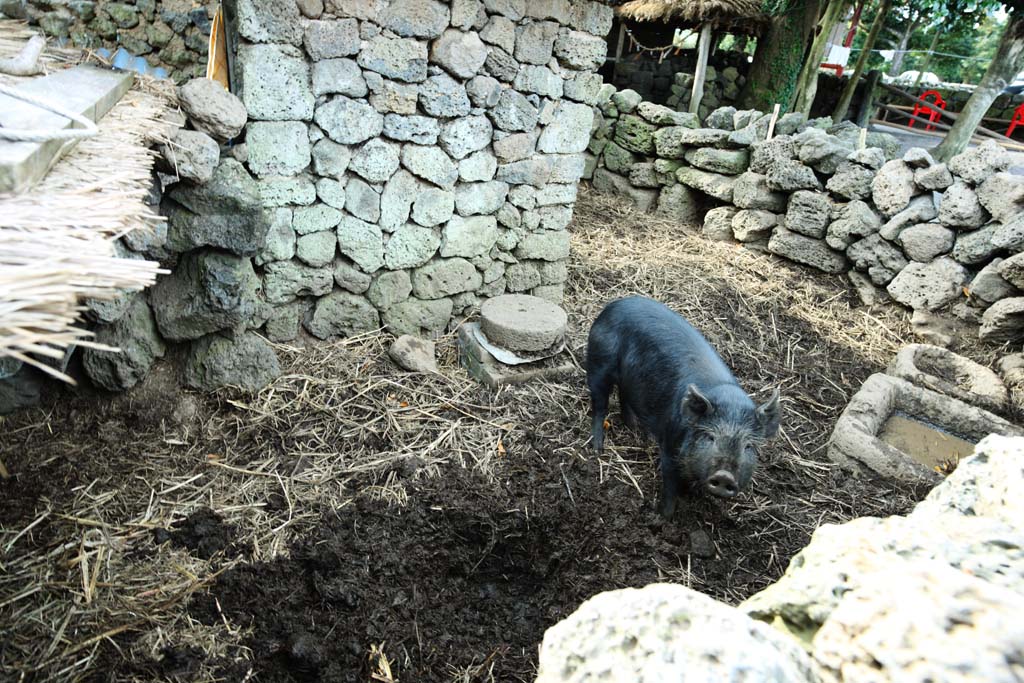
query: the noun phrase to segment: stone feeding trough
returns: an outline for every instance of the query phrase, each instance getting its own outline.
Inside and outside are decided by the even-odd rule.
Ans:
[[[1021,436],[1024,430],[981,407],[1003,410],[1007,404],[1006,391],[996,375],[989,370],[945,349],[915,343],[901,351],[890,366],[890,374],[872,374],[853,398],[837,422],[827,452],[830,460],[855,472],[866,472],[909,483],[935,484],[963,457],[971,454],[976,443],[989,434]]]
[[[534,380],[559,378],[572,373],[575,367],[565,351],[567,316],[562,308],[544,299],[535,296],[514,294],[495,297],[488,300],[481,306],[480,321],[464,324],[459,328],[460,358],[470,375],[491,388]]]

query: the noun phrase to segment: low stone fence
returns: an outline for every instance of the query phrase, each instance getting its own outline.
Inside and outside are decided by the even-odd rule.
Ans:
[[[898,159],[899,144],[891,135],[866,133],[848,122],[832,127],[830,118],[808,121],[798,114],[780,116],[769,139],[770,115],[721,107],[702,119],[642,101],[636,93],[604,86],[598,99],[586,173],[597,190],[624,196],[641,208],[684,223],[699,224],[710,239],[735,240],[831,274],[847,273],[867,298],[885,296],[875,288],[884,287],[893,299],[915,310],[922,323],[931,311],[953,304],[957,316],[981,325],[981,338],[1002,342],[1019,338],[1024,330],[1024,256],[1015,256],[1024,249],[1024,178],[1007,173],[1011,157],[995,143],[987,143],[953,158],[948,164],[936,163],[924,149],[912,149]]]
[[[638,92],[645,101],[662,104],[677,110],[684,111],[688,109],[692,88],[695,57],[692,51],[688,51],[679,56],[669,56],[660,62],[652,57],[632,55],[623,58],[616,66],[612,83],[619,89],[629,89]],[[737,51],[727,51],[715,55],[705,74],[704,95],[702,99],[701,117],[718,107],[734,104],[746,79],[746,73],[749,66],[745,54]]]
[[[54,2],[47,0],[0,0],[0,15],[27,21],[53,40],[70,42],[75,47],[87,49],[106,48],[113,52],[122,46],[132,55],[144,57],[151,66],[164,67],[175,81],[179,83],[205,74],[212,18],[218,3],[187,0],[140,0],[128,2],[117,2],[81,0],[73,2]]]

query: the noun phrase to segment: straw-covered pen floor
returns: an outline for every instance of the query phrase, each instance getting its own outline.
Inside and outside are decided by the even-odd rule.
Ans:
[[[43,407],[3,423],[0,456],[13,476],[0,482],[0,674],[6,680],[229,681],[531,681],[542,632],[598,591],[675,580],[734,604],[776,579],[817,526],[861,516],[900,513],[923,493],[841,476],[825,461],[824,450],[834,421],[866,376],[883,368],[908,335],[904,312],[891,308],[862,309],[841,279],[829,279],[735,246],[708,242],[690,232],[583,192],[576,210],[568,301],[574,358],[584,366],[586,331],[602,305],[619,296],[640,292],[669,303],[701,328],[757,399],[781,385],[785,410],[783,434],[766,449],[752,490],[732,504],[690,499],[672,523],[662,523],[652,510],[657,483],[653,446],[625,430],[614,411],[607,453],[598,459],[586,447],[590,410],[583,377],[488,393],[458,368],[453,335],[439,342],[440,377],[402,373],[387,358],[388,337],[376,334],[312,347],[279,346],[286,374],[256,396],[233,392],[203,396],[180,392],[166,363],[136,392],[109,402],[68,387]]]

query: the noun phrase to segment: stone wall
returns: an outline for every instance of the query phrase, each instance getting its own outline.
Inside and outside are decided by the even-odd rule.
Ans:
[[[616,66],[611,83],[619,89],[628,89],[638,92],[645,101],[661,104],[680,111],[687,111],[692,90],[695,61],[693,50],[677,56],[668,57],[661,61],[648,56],[637,58],[633,55],[625,57]],[[745,54],[735,51],[717,53],[712,57],[705,75],[704,93],[699,113],[703,117],[720,106],[734,105],[745,82],[748,65]]]
[[[560,303],[567,274],[570,223],[601,80],[596,71],[604,59],[612,9],[588,0],[457,0],[450,5],[430,0],[300,2],[293,0],[240,0],[224,5],[238,48],[234,66],[237,97],[207,79],[194,79],[178,90],[189,123],[163,151],[165,234],[128,238],[125,250],[160,260],[173,271],[160,279],[137,315],[101,318],[97,336],[133,348],[163,350],[163,345],[186,344],[185,383],[204,390],[230,383],[256,389],[279,371],[270,342],[288,342],[302,335],[326,340],[386,328],[395,334],[436,335],[453,321],[476,310],[483,299],[509,292],[528,293]],[[116,390],[133,385],[158,353],[144,353],[135,367],[131,355],[94,357],[85,369],[99,385]]]
[[[165,68],[173,79],[179,83],[205,74],[211,23],[218,2],[195,2],[191,0],[128,0],[121,2],[82,0],[63,1],[49,0],[0,0],[0,14],[11,18],[27,20],[49,37],[76,47],[91,49],[106,48],[112,52],[123,46],[132,55],[144,57],[151,66]]]
[[[758,112],[719,108],[704,120],[642,101],[636,93],[603,86],[597,106],[586,175],[598,190],[618,194],[643,208],[684,223],[702,224],[703,233],[712,239],[735,240],[832,274],[847,273],[867,299],[888,296],[915,310],[915,318],[924,326],[935,310],[953,306],[953,312],[966,321],[981,324],[981,337],[999,343],[1024,337],[1024,246],[1024,177],[1009,174],[1010,156],[995,143],[986,143],[943,164],[935,162],[924,149],[911,149],[898,160],[899,143],[891,136],[868,132],[865,147],[860,149],[860,129],[848,121],[833,127],[829,118],[807,121],[794,113],[777,120],[772,139],[766,140],[771,116]]]

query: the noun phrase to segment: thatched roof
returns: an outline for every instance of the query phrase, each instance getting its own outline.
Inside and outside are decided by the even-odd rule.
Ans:
[[[698,25],[706,23],[710,23],[717,27],[741,26],[746,27],[759,26],[767,20],[767,15],[763,12],[761,0],[631,0],[615,8],[620,17],[640,21],[656,21]]]
[[[137,230],[153,230],[163,219],[143,202],[150,187],[154,157],[149,147],[174,129],[170,121],[173,91],[166,91],[164,85],[138,77],[132,90],[99,121],[99,135],[84,139],[54,165],[47,175],[27,192],[0,196],[0,360],[10,357],[35,366],[62,379],[69,379],[42,361],[47,358],[59,359],[70,345],[88,346],[91,334],[81,326],[85,299],[107,300],[154,283],[159,263],[118,257],[114,243],[121,236]],[[13,22],[0,20],[0,58],[16,54],[33,33]],[[41,62],[48,71],[69,67],[85,58],[85,53],[48,47]],[[17,77],[1,76],[0,83],[17,85]]]

